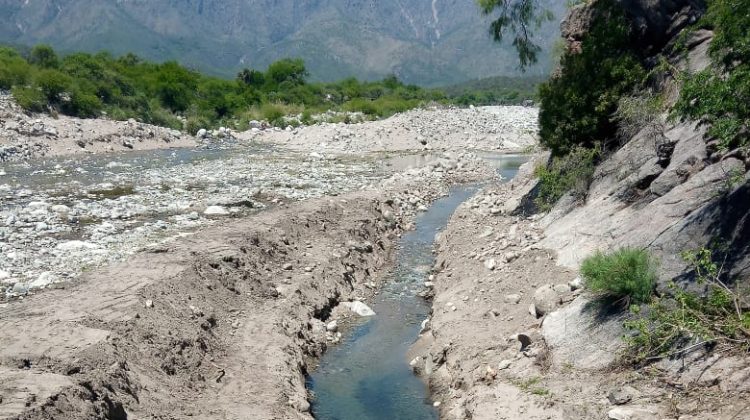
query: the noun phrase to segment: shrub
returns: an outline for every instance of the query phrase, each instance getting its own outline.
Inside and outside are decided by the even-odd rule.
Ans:
[[[46,109],[47,101],[46,97],[39,89],[32,87],[21,87],[15,86],[11,92],[12,94],[19,106],[20,106],[27,111],[34,112],[42,112]]]
[[[536,168],[535,174],[539,179],[539,188],[535,203],[542,211],[548,211],[566,192],[571,192],[577,199],[581,200],[585,198],[594,172],[599,154],[598,149],[589,149],[581,147],[575,147],[565,156],[553,156],[547,165]]]
[[[55,103],[60,100],[60,95],[68,89],[71,83],[71,78],[56,70],[46,69],[38,72],[34,78],[34,84],[38,86],[49,102]]]
[[[95,117],[100,115],[102,108],[102,102],[95,95],[76,89],[71,94],[70,99],[63,107],[65,114],[77,116],[82,118]]]
[[[654,261],[647,251],[641,249],[623,248],[609,254],[598,252],[585,259],[581,265],[581,274],[588,289],[596,293],[601,293],[618,299],[622,299],[629,303],[644,303],[649,301],[653,293],[657,279]]]
[[[750,50],[750,33],[747,29],[750,25],[750,15],[746,12],[750,6],[750,0],[711,0],[706,15],[702,18],[701,25],[711,27],[716,32],[710,48],[710,53],[714,66],[696,74],[685,76],[679,99],[674,109],[675,115],[693,119],[700,119],[710,124],[708,135],[719,140],[720,149],[726,150],[736,147],[746,147],[750,141]]]
[[[647,311],[635,311],[639,314],[645,312],[645,316],[627,321],[624,326],[632,333],[625,337],[628,344],[627,360],[637,363],[659,359],[680,354],[699,346],[723,344],[723,351],[737,348],[747,351],[750,347],[750,313],[747,309],[748,292],[737,287],[731,288],[721,279],[727,274],[722,272],[723,264],[716,262],[721,253],[707,248],[702,248],[698,250],[683,252],[682,256],[696,275],[697,284],[706,286],[705,292],[700,294],[684,290],[673,283],[668,286],[672,296],[657,298],[647,307]]]
[[[271,104],[266,104],[261,107],[261,114],[263,118],[271,124],[277,126],[281,125],[283,122],[283,117],[286,115],[282,108],[279,106]]]
[[[590,147],[615,136],[617,125],[610,119],[621,96],[631,92],[645,77],[645,71],[633,46],[630,23],[626,18],[621,9],[610,0],[597,3],[596,17],[589,32],[583,40],[580,51],[568,51],[561,58],[561,73],[539,87],[540,113],[539,117],[541,142],[557,156],[566,154],[576,146]]]

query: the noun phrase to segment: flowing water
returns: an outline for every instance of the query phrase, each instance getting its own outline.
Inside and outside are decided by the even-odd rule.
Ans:
[[[407,233],[401,239],[394,271],[385,287],[371,305],[377,316],[363,320],[334,347],[323,356],[320,366],[309,376],[308,385],[314,396],[312,407],[315,418],[319,420],[422,420],[437,419],[437,411],[430,400],[425,384],[413,374],[406,359],[408,349],[418,336],[421,322],[430,315],[430,303],[417,296],[429,274],[429,269],[434,265],[433,244],[435,235],[446,226],[449,219],[457,207],[474,194],[478,186],[461,186],[453,189],[448,196],[437,201],[417,219],[415,230]],[[523,156],[493,156],[488,158],[505,180],[511,179],[525,160]]]

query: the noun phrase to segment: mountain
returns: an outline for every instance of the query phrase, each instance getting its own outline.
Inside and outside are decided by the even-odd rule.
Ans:
[[[489,38],[489,17],[482,16],[474,0],[0,0],[0,41],[15,44],[49,43],[61,51],[109,51],[116,55],[131,52],[153,60],[177,60],[189,66],[217,75],[232,76],[242,67],[263,68],[279,58],[298,57],[304,58],[314,80],[329,81],[351,76],[367,79],[380,78],[392,72],[406,82],[427,85],[449,84],[495,75],[515,75],[519,73],[514,49],[508,45],[498,45]],[[548,52],[559,33],[558,22],[554,20],[537,33],[540,42]],[[538,65],[529,71],[533,74],[545,74],[551,65],[546,53]],[[562,15],[565,6],[551,0],[545,0],[557,17]]]

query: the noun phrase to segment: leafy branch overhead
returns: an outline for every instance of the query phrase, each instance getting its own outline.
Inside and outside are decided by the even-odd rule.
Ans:
[[[522,69],[537,62],[538,55],[541,51],[541,47],[533,41],[533,31],[539,28],[545,22],[553,19],[553,14],[548,10],[542,7],[539,0],[477,0],[484,14],[489,15],[498,14],[490,26],[490,32],[497,42],[501,42],[508,36],[512,37],[512,44],[518,52],[520,65]]]

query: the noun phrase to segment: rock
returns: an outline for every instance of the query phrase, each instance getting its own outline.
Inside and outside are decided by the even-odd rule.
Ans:
[[[589,299],[584,296],[580,296],[566,306],[547,315],[542,326],[542,332],[544,339],[552,353],[555,363],[571,365],[579,369],[603,369],[610,365],[625,344],[621,338],[625,333],[623,326],[624,314],[609,316],[603,320],[599,315],[599,311]]]
[[[153,308],[154,305],[153,300],[149,299],[148,298],[145,302],[145,307],[148,308]]]
[[[511,294],[505,296],[505,301],[508,303],[517,304],[520,302],[521,298],[522,297],[518,294]]]
[[[14,284],[11,290],[11,293],[17,295],[22,296],[27,294],[28,292],[28,287],[23,283],[18,283]]]
[[[516,336],[517,340],[521,343],[521,347],[520,351],[522,352],[526,350],[532,343],[531,339],[528,335],[524,334],[519,334]]]
[[[351,311],[355,313],[360,316],[367,317],[371,316],[375,316],[376,314],[371,308],[362,302],[358,301],[354,301],[352,302],[343,302],[342,304]]]
[[[574,278],[576,279],[571,280],[568,284],[571,290],[575,291],[580,289],[583,288],[583,280],[579,277]]]
[[[0,270],[0,282],[1,282],[10,278],[10,273],[6,272],[8,271]]]
[[[533,301],[535,308],[536,316],[539,317],[554,311],[560,302],[560,298],[554,288],[549,285],[545,285],[538,288],[535,292],[533,297]]]
[[[293,269],[293,265],[290,263],[286,263],[283,265],[283,269],[287,271],[289,271]]]
[[[507,360],[502,360],[498,365],[498,370],[503,370],[508,369],[511,365],[511,361]]]
[[[630,386],[625,386],[619,389],[614,390],[608,395],[608,399],[612,405],[622,405],[626,404],[630,402],[640,394],[636,389]]]
[[[615,407],[608,412],[608,420],[650,420],[658,418],[658,412],[656,409],[644,407]]]
[[[67,214],[72,210],[68,207],[69,206],[57,204],[59,205],[54,205],[49,209],[53,212],[59,214]]]
[[[496,268],[497,264],[495,259],[489,259],[484,261],[484,266],[489,270],[493,270]]]
[[[419,334],[425,333],[431,329],[430,318],[428,318],[422,321],[420,330]]]
[[[34,289],[42,289],[57,281],[57,277],[51,272],[43,272],[36,279],[27,284],[29,290]]]
[[[100,248],[99,246],[93,243],[76,240],[64,242],[57,244],[56,249],[63,251],[70,251],[91,250]]]
[[[208,135],[208,131],[204,128],[202,128],[198,130],[196,134],[197,137],[202,139],[207,137],[206,136]]]
[[[338,330],[338,324],[336,320],[334,320],[326,324],[326,330],[329,332],[337,332]]]
[[[225,216],[230,214],[228,210],[225,208],[221,206],[210,206],[205,209],[204,214],[204,215],[211,216]]]
[[[571,287],[567,284],[558,284],[553,287],[553,288],[557,293],[561,294],[570,293],[571,291]]]

